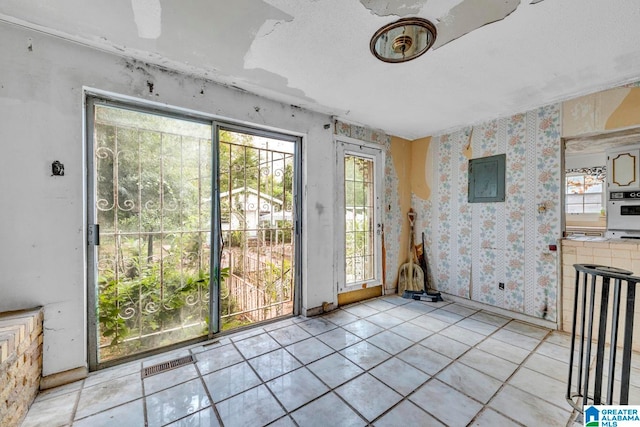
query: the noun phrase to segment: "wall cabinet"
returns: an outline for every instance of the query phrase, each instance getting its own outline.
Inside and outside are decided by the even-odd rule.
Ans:
[[[635,145],[626,147],[624,149],[620,148],[613,151],[607,152],[608,166],[608,189],[611,191],[620,191],[640,189],[640,146]]]

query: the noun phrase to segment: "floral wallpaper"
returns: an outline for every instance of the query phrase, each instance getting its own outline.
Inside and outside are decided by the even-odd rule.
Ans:
[[[385,155],[385,166],[384,170],[385,180],[385,201],[383,206],[384,216],[384,234],[386,254],[386,272],[385,283],[387,288],[394,288],[398,277],[398,267],[401,263],[400,256],[400,250],[402,226],[407,214],[401,212],[401,207],[399,191],[399,180],[393,163],[393,159],[391,153],[391,141],[388,137],[385,143],[386,150]]]
[[[525,235],[525,216],[522,209],[528,203],[525,194],[526,187],[527,133],[527,114],[518,114],[509,119],[507,125],[507,139],[506,143],[507,157],[505,191],[505,209],[508,213],[505,226],[506,239],[505,244],[505,289],[503,301],[503,308],[519,312],[524,312],[525,267],[524,258],[525,249],[523,236]]]
[[[536,206],[545,207],[543,212],[536,209],[537,240],[536,245],[536,279],[533,305],[532,309],[535,316],[556,320],[556,305],[558,284],[557,277],[557,252],[549,252],[549,244],[555,244],[557,239],[561,234],[561,212],[562,208],[561,199],[561,140],[560,109],[557,105],[538,109],[536,152],[537,158]]]
[[[557,281],[556,252],[549,251],[549,244],[554,244],[561,233],[560,105],[556,104],[525,113],[492,121],[433,138],[431,143],[434,151],[433,164],[426,167],[433,169],[433,189],[431,200],[425,201],[413,196],[413,206],[425,220],[420,226],[425,233],[434,284],[441,291],[506,309],[554,321],[556,317]],[[505,203],[467,203],[468,176],[468,159],[506,153]],[[504,283],[504,290],[499,289],[498,283]]]

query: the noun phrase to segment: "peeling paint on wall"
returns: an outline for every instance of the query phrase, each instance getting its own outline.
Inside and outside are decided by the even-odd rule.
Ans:
[[[411,146],[411,157],[412,161],[411,170],[411,191],[418,197],[425,200],[429,198],[431,191],[425,175],[427,169],[426,166],[427,156],[431,142],[431,137],[428,137],[412,141]]]
[[[411,2],[407,2],[402,0],[360,0],[360,3],[373,14],[383,17],[392,15],[397,16],[415,15],[422,9],[427,2],[427,0],[419,0]]]
[[[12,60],[3,65],[0,105],[4,120],[0,130],[0,140],[24,142],[0,145],[1,157],[13,159],[6,166],[6,176],[21,176],[19,182],[0,182],[0,192],[8,199],[21,201],[21,209],[5,209],[0,215],[0,222],[13,225],[2,237],[4,244],[15,249],[1,258],[0,311],[41,305],[46,307],[47,328],[43,358],[43,372],[46,376],[87,366],[85,333],[86,313],[83,289],[87,289],[85,260],[82,249],[86,244],[82,214],[83,198],[83,132],[79,125],[83,112],[83,86],[138,99],[151,99],[161,104],[209,114],[217,114],[230,120],[247,122],[244,115],[258,107],[263,120],[273,129],[281,129],[305,136],[307,143],[302,144],[302,157],[313,159],[305,164],[304,196],[305,204],[301,218],[305,226],[303,249],[302,310],[321,306],[323,301],[332,301],[333,292],[325,273],[332,270],[335,246],[325,238],[334,234],[330,213],[334,208],[334,186],[332,169],[335,159],[330,132],[323,128],[330,117],[227,88],[193,76],[121,57],[20,27],[0,25],[0,49]],[[54,158],[65,162],[65,179],[51,179],[51,162]],[[314,207],[316,203],[324,207],[324,215],[320,216]],[[27,39],[35,49],[32,53],[27,50]],[[148,81],[154,84],[153,94],[149,93]],[[40,126],[28,126],[36,120]],[[314,246],[305,242],[323,242]],[[25,198],[21,196],[28,193],[34,197]],[[14,283],[22,284],[18,292]],[[207,96],[198,95],[202,90]]]
[[[367,127],[349,124],[335,119],[334,126],[334,133],[336,134],[374,143],[381,144],[386,144],[389,137],[386,133],[380,130],[372,129]],[[386,155],[389,155],[388,151]]]
[[[630,91],[624,99],[608,118],[605,124],[605,129],[610,130],[623,128],[640,125],[640,88],[631,88]]]
[[[640,126],[640,87],[638,83],[634,83],[603,91],[563,102],[563,137],[573,137],[613,130]]]
[[[638,89],[631,87],[619,87],[588,95],[563,102],[563,128],[562,133],[564,137],[573,137],[585,134],[601,132],[634,125],[640,125],[640,118],[637,114],[636,95],[629,97],[631,93]],[[610,118],[615,114],[616,117],[610,123]]]
[[[455,6],[436,24],[437,30],[437,37],[433,47],[434,50],[483,26],[504,19],[517,9],[521,0],[465,0]]]
[[[409,223],[407,215],[411,206],[411,141],[396,137],[391,137],[387,155],[391,162],[385,173],[391,174],[392,178],[387,184],[386,192],[386,203],[389,208],[386,213],[386,224],[390,224],[391,234],[384,242],[392,242],[387,251],[392,253],[395,259],[391,258],[387,261],[387,285],[395,287],[398,276],[398,267],[408,259],[407,247],[409,242]],[[384,232],[389,234],[387,227]]]
[[[258,87],[265,88],[275,93],[286,94],[312,103],[316,102],[307,96],[303,91],[292,86],[287,78],[277,72],[270,70],[274,65],[274,58],[278,58],[276,64],[286,60],[300,60],[296,58],[281,58],[280,47],[297,41],[291,39],[291,32],[304,23],[294,22],[293,14],[287,13],[287,8],[292,6],[280,1],[271,0],[258,2],[247,0],[240,0],[247,3],[246,10],[252,10],[248,17],[256,27],[254,32],[241,31],[240,46],[236,46],[236,41],[229,41],[234,48],[246,53],[241,64],[236,63],[237,55],[230,54],[228,63],[230,67],[228,74],[237,76],[237,80],[247,83],[252,82]],[[233,28],[229,28],[230,35],[237,37]],[[255,10],[257,3],[258,5],[259,10]],[[220,17],[222,21],[226,17]],[[298,31],[303,32],[302,27]]]

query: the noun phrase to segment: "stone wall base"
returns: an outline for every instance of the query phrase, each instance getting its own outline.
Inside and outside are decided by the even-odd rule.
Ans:
[[[43,313],[42,307],[35,309],[0,313],[0,426],[19,426],[38,392],[42,373]]]

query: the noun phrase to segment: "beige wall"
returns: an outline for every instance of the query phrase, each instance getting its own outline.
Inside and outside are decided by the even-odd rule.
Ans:
[[[427,175],[426,164],[428,164],[428,158],[431,153],[430,151],[431,137],[427,137],[412,141],[410,151],[411,149],[411,192],[420,198],[425,200],[430,198],[431,190],[428,176]]]
[[[387,264],[387,269],[390,268],[395,271],[407,260],[409,240],[409,224],[407,214],[411,206],[411,191],[413,162],[411,149],[412,145],[411,141],[397,137],[391,137],[390,153],[394,169],[397,176],[397,187],[390,190],[397,193],[399,202],[399,218],[395,218],[402,223],[399,237],[399,241],[390,243],[398,245],[398,265],[392,265]],[[393,283],[393,287],[397,287],[397,276],[396,274]]]
[[[614,130],[636,127],[640,126],[640,87],[620,87],[599,92],[563,102],[563,137],[572,137],[602,133]]]

